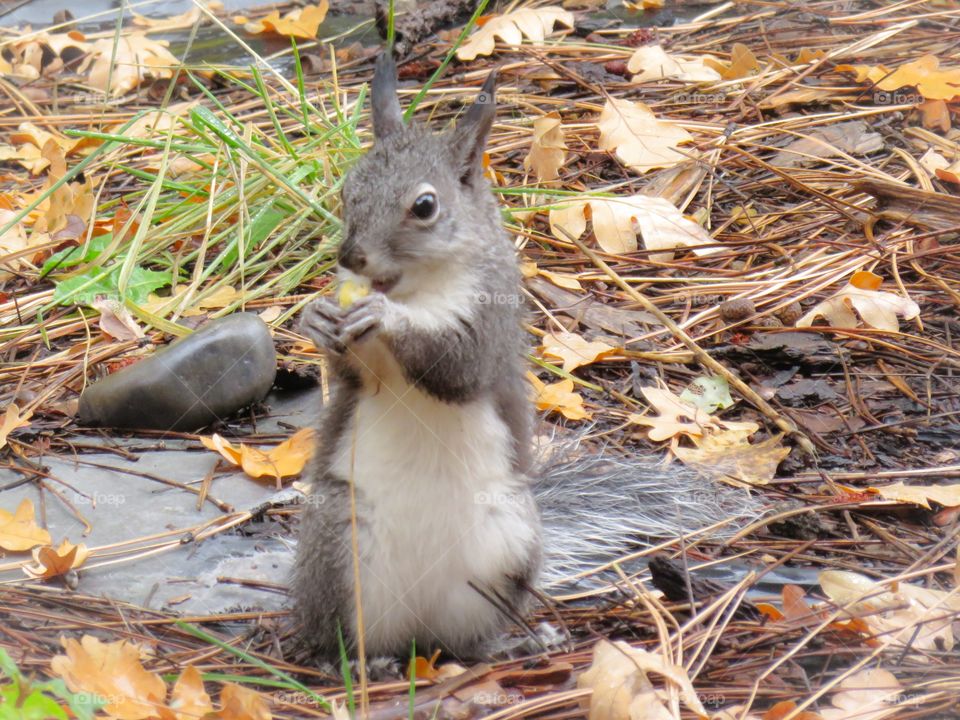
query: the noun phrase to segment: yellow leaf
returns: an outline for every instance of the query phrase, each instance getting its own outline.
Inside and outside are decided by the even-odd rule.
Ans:
[[[666,388],[642,387],[641,392],[658,415],[631,414],[628,419],[634,423],[650,427],[648,437],[655,441],[663,441],[679,435],[686,435],[692,438],[698,438],[710,431],[729,430],[741,431],[749,435],[758,430],[759,426],[754,423],[724,421],[708,414],[705,410],[685,402]]]
[[[533,170],[540,181],[545,182],[553,181],[559,178],[559,168],[565,163],[565,153],[566,145],[564,139],[560,115],[556,112],[551,112],[534,120],[533,127],[533,138],[530,151],[524,162],[525,171]]]
[[[299,474],[312,455],[315,445],[315,432],[308,427],[298,431],[285,441],[266,451],[260,450],[249,445],[240,445],[240,463],[245,472],[252,477],[270,476],[278,479]]]
[[[694,140],[685,129],[674,123],[658,119],[644,103],[611,98],[606,103],[597,122],[600,134],[599,149],[604,150],[615,150],[618,158],[628,167],[642,174],[656,168],[672,167],[692,157],[693,150],[679,151],[679,145]]]
[[[192,303],[191,309],[183,313],[184,316],[192,316],[201,314],[206,310],[224,308],[240,299],[241,293],[235,288],[229,285],[221,285],[215,291],[206,293]]]
[[[539,274],[548,279],[550,282],[559,287],[571,290],[581,290],[582,286],[579,280],[571,276],[546,270],[539,270]]]
[[[578,334],[569,332],[560,332],[555,334],[546,332],[541,345],[541,351],[544,356],[556,358],[563,361],[563,370],[569,372],[581,366],[590,364],[607,357],[616,352],[616,348],[601,342],[596,341],[590,342]]]
[[[890,332],[899,332],[898,314],[909,320],[919,315],[920,308],[914,301],[896,294],[867,288],[879,287],[878,276],[862,272],[854,275],[850,282],[830,298],[817,304],[796,322],[796,327],[810,327],[816,317],[823,316],[832,327],[851,328],[858,327],[857,313],[866,326]],[[856,286],[855,281],[862,287]]]
[[[326,17],[329,5],[328,0],[322,0],[316,5],[308,5],[291,11],[281,17],[279,11],[275,10],[263,18],[246,23],[244,27],[247,32],[254,34],[269,32],[280,35],[305,39],[314,39],[320,26]]]
[[[511,47],[516,47],[520,45],[524,36],[534,43],[541,43],[558,22],[570,28],[574,28],[574,15],[568,11],[558,7],[543,7],[539,8],[525,8],[490,18],[460,46],[456,53],[459,60],[464,61],[474,60],[478,55],[489,55],[493,53],[495,45],[495,38],[498,37]]]
[[[538,410],[550,412],[559,412],[571,420],[589,419],[591,415],[583,406],[583,398],[573,390],[574,385],[572,380],[566,379],[548,385],[539,380],[534,374],[528,372],[528,377],[534,388],[534,400]]]
[[[637,235],[641,234],[646,250],[665,251],[651,253],[650,259],[656,262],[668,262],[674,257],[673,248],[690,247],[697,255],[706,255],[720,251],[719,247],[703,247],[714,242],[702,227],[684,216],[674,205],[664,198],[635,195],[622,197],[593,197],[566,202],[550,209],[548,218],[552,234],[558,239],[569,242],[570,237],[579,238],[586,228],[586,213],[590,213],[594,233],[598,245],[607,252],[614,254],[634,253],[638,248]]]
[[[780,462],[789,455],[791,448],[780,446],[781,434],[751,445],[747,438],[755,430],[747,429],[730,429],[691,437],[698,447],[692,448],[678,446],[673,448],[673,453],[685,464],[696,469],[702,474],[711,478],[736,484],[767,485],[773,478]]]
[[[222,707],[217,716],[226,720],[270,720],[272,716],[268,702],[257,692],[249,688],[233,683],[224,683],[220,699]]]
[[[919,505],[927,509],[931,509],[929,501],[933,501],[945,507],[953,507],[960,506],[960,484],[920,486],[908,486],[901,482],[881,487],[871,487],[870,490],[879,494],[883,499],[893,501]]]
[[[216,433],[210,437],[201,436],[200,439],[202,444],[209,449],[220,454],[225,459],[230,463],[234,465],[240,465],[241,461],[241,451],[240,447],[234,445]]]
[[[127,720],[139,720],[156,716],[158,708],[163,705],[166,692],[166,685],[161,677],[144,669],[141,663],[139,646],[123,640],[111,643],[105,643],[90,635],[85,635],[79,642],[74,639],[60,638],[67,655],[57,655],[51,661],[51,668],[54,674],[63,679],[72,692],[105,698],[108,704],[102,709],[110,716]]]
[[[40,579],[48,579],[65,574],[70,570],[81,566],[89,556],[89,552],[84,544],[74,545],[65,540],[56,549],[51,546],[42,547],[33,549],[34,564],[22,566],[23,571],[29,576]]]
[[[705,65],[702,58],[688,60],[666,53],[660,45],[646,45],[637,48],[627,62],[627,70],[634,75],[630,82],[637,83],[649,82],[664,79],[673,79],[692,82],[708,82],[721,80],[721,73]]]
[[[189,665],[181,674],[173,688],[169,708],[177,720],[191,720],[202,717],[214,710],[210,697],[206,692],[204,688],[201,674],[194,665]]]
[[[115,44],[113,37],[98,40],[94,45],[90,54],[80,67],[80,73],[90,69],[89,85],[115,96],[123,95],[139,87],[146,78],[165,79],[171,78],[175,69],[181,62],[166,49],[169,43],[165,41],[153,41],[140,32],[136,32],[126,36],[118,38]]]
[[[960,95],[960,68],[940,69],[938,58],[932,55],[926,55],[904,64],[894,70],[882,65],[875,66],[861,65],[837,65],[836,70],[840,72],[849,72],[855,74],[858,82],[868,81],[877,89],[887,92],[891,92],[907,86],[914,86],[923,97],[929,100],[943,100],[950,101]],[[892,99],[896,101],[896,95]]]
[[[760,63],[752,52],[746,45],[739,43],[735,43],[732,49],[730,62],[721,72],[723,79],[728,80],[744,78],[760,69]]]
[[[23,499],[15,512],[12,514],[0,508],[0,548],[16,552],[28,550],[38,546],[51,544],[51,537],[48,531],[37,525],[34,516],[34,507],[32,501],[28,499]]]

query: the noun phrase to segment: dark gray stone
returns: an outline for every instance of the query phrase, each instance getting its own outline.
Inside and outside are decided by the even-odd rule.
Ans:
[[[263,399],[271,388],[276,374],[276,352],[267,325],[257,316],[246,312],[211,321],[193,334],[175,342],[153,355],[109,376],[87,388],[80,397],[78,419],[83,424],[128,428],[192,431],[228,417],[244,407]]]

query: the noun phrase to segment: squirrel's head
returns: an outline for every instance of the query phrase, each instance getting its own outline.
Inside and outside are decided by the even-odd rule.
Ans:
[[[397,95],[397,70],[389,51],[383,52],[377,59],[371,92],[372,116],[375,141],[371,150],[346,174],[342,195],[344,227],[339,257],[340,267],[369,279],[377,290],[387,293],[405,279],[412,283],[426,271],[476,257],[477,246],[490,241],[490,227],[500,218],[482,171],[483,150],[495,113],[494,91],[495,75],[490,74],[475,102],[452,130],[437,134],[415,124],[405,124]]]

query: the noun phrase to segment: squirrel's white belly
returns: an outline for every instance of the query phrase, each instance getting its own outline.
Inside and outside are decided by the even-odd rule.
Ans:
[[[528,519],[536,512],[524,478],[513,475],[510,433],[489,397],[462,404],[443,403],[406,382],[392,359],[376,368],[379,385],[367,385],[357,401],[353,427],[348,425],[332,468],[343,479],[352,478],[366,508],[359,540],[365,633],[368,652],[406,642],[412,637],[440,639],[449,645],[491,633],[502,623],[496,609],[470,585],[502,587],[505,577],[518,574],[517,562],[535,542],[535,524]]]

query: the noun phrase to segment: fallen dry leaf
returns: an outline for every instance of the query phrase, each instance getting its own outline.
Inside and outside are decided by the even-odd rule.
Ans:
[[[590,364],[607,357],[616,352],[616,348],[602,342],[596,341],[591,342],[576,333],[566,332],[546,333],[542,340],[540,350],[545,357],[556,358],[563,362],[562,368],[566,372],[570,372],[578,367]]]
[[[572,276],[547,270],[541,269],[537,273],[544,277],[556,286],[570,290],[582,290],[581,282]]]
[[[283,36],[315,40],[318,29],[326,17],[329,6],[328,0],[322,0],[316,5],[307,5],[301,8],[297,8],[282,16],[278,10],[273,11],[263,18],[257,20],[245,22],[244,29],[250,34],[259,34],[267,32]]]
[[[22,37],[10,36],[4,43],[4,51],[10,59],[0,59],[0,75],[9,75],[28,80],[37,80],[41,75],[50,76],[63,70],[65,62],[74,61],[89,51],[90,47],[82,33],[75,30],[65,33],[31,32]]]
[[[235,446],[217,433],[210,437],[200,436],[201,443],[206,447],[211,450],[218,453],[231,464],[240,466],[241,452],[239,447]]]
[[[168,32],[174,30],[190,28],[202,19],[203,14],[199,6],[194,6],[182,14],[161,18],[153,18],[137,14],[131,10],[134,25],[145,28],[153,32]]]
[[[720,420],[703,410],[683,401],[668,389],[652,387],[640,387],[641,392],[658,415],[629,414],[630,422],[650,427],[647,435],[651,440],[662,441],[681,435],[685,435],[692,438],[699,437],[710,431],[730,430],[744,432],[748,435],[755,432],[760,428],[757,424],[749,422],[735,422]]]
[[[3,258],[3,262],[0,266],[0,280],[11,275],[10,269],[17,270],[23,262],[20,258],[13,258],[3,257],[29,249],[29,244],[24,225],[21,221],[14,224],[0,235],[0,258]],[[0,208],[0,228],[11,222],[17,215],[17,211]],[[0,433],[0,447],[4,446],[5,436]]]
[[[79,72],[85,72],[89,67],[89,85],[115,96],[123,95],[136,89],[148,78],[159,79],[171,78],[175,69],[180,65],[180,61],[167,50],[168,42],[151,40],[143,32],[135,32],[117,39],[114,53],[114,37],[98,40],[94,45],[89,55],[79,68]]]
[[[5,447],[9,433],[16,429],[29,426],[29,421],[32,415],[29,411],[21,416],[19,408],[15,403],[11,403],[5,410],[2,422],[0,425],[0,448]],[[0,216],[0,221],[2,221],[2,216]]]
[[[0,508],[0,548],[16,552],[26,551],[38,546],[51,545],[51,537],[48,531],[38,526],[35,519],[35,513],[32,501],[25,498],[21,502],[13,514]]]
[[[602,150],[614,150],[617,157],[629,168],[642,174],[654,169],[672,167],[692,157],[693,150],[679,150],[679,145],[693,141],[693,137],[683,128],[672,122],[660,119],[643,103],[611,98],[606,103],[597,122],[600,135],[598,147]]]
[[[857,672],[841,682],[836,693],[831,698],[832,708],[821,708],[820,715],[824,720],[880,720],[891,716],[897,712],[896,705],[902,698],[904,688],[893,674],[881,668],[871,668]]]
[[[21,566],[23,570],[28,576],[38,579],[49,579],[66,574],[70,570],[81,566],[89,556],[89,552],[84,544],[73,545],[67,540],[63,540],[58,548],[47,546],[33,549],[34,564]]]
[[[539,8],[525,8],[490,18],[461,45],[456,54],[458,59],[462,61],[474,60],[478,55],[491,55],[495,47],[495,38],[498,37],[511,47],[516,47],[521,44],[524,36],[534,43],[542,42],[548,34],[552,32],[557,22],[570,28],[574,28],[574,17],[572,13],[559,7],[541,7]]]
[[[676,717],[669,709],[669,696],[666,691],[656,689],[646,673],[655,673],[677,688],[686,707],[702,718],[707,715],[684,668],[669,662],[662,656],[630,645],[623,641],[601,640],[595,645],[591,667],[581,674],[577,681],[577,688],[593,690],[592,695],[580,702],[589,709],[588,720],[665,720]]]
[[[272,716],[267,700],[254,690],[235,683],[224,683],[220,698],[222,708],[214,715],[221,720],[271,720]]]
[[[893,652],[901,653],[907,646],[911,651],[911,657],[920,662],[929,662],[926,652],[951,652],[955,644],[952,627],[952,619],[960,610],[960,596],[955,592],[942,591],[900,582],[893,591],[888,583],[882,583],[855,572],[828,570],[819,573],[819,582],[824,593],[849,616],[863,621],[881,644],[890,645]]]
[[[705,65],[717,71],[724,80],[740,79],[751,75],[760,69],[760,63],[749,47],[740,43],[735,43],[732,48],[730,62],[724,62],[708,56],[703,59]],[[789,65],[790,63],[784,59],[784,64]]]
[[[659,45],[645,45],[636,49],[627,62],[627,70],[633,74],[631,82],[636,83],[649,82],[664,79],[673,79],[694,82],[710,82],[720,80],[722,75],[716,70],[704,64],[704,58],[684,59],[678,56],[670,55]]]
[[[848,72],[856,75],[857,82],[869,82],[873,87],[882,91],[891,92],[907,86],[914,86],[925,99],[951,101],[960,95],[960,68],[940,69],[938,57],[931,55],[924,55],[916,60],[908,62],[893,70],[883,65],[872,66],[866,65],[837,65],[835,69],[839,72]]]
[[[163,706],[166,693],[166,685],[161,677],[144,669],[141,663],[139,646],[123,640],[106,644],[94,636],[84,635],[80,640],[60,638],[66,655],[57,655],[51,661],[51,668],[54,674],[63,679],[72,692],[89,694],[107,699],[108,703],[103,709],[107,714],[122,720],[140,720],[156,716],[158,707]]]
[[[533,137],[530,151],[524,161],[524,168],[528,173],[532,168],[541,182],[549,182],[559,179],[559,169],[564,164],[566,147],[559,113],[551,112],[534,120],[533,127]]]
[[[203,717],[214,710],[210,697],[205,691],[201,673],[192,665],[184,669],[173,688],[167,712],[161,713],[161,718],[173,720],[192,720]]]
[[[97,297],[92,304],[92,307],[100,312],[99,325],[104,333],[118,340],[123,341],[135,340],[144,337],[145,333],[126,307],[117,298],[103,297]]]
[[[674,454],[687,465],[712,479],[724,481],[739,485],[766,485],[774,478],[778,465],[790,454],[790,448],[781,446],[782,434],[751,444],[747,438],[752,432],[747,429],[710,432],[702,436],[690,436],[697,447],[693,448],[678,446],[673,448]]]
[[[532,373],[528,373],[528,377],[534,388],[534,401],[538,410],[549,412],[559,412],[571,420],[589,419],[592,415],[583,407],[583,398],[573,390],[575,384],[569,379],[564,379],[556,383],[546,384],[541,381]]]
[[[899,322],[896,316],[901,315],[908,320],[919,315],[920,309],[914,301],[896,294],[877,290],[882,279],[878,276],[866,271],[860,271],[852,276],[851,281],[832,297],[818,304],[796,322],[796,327],[810,327],[816,317],[823,316],[832,327],[855,328],[859,325],[855,311],[867,326],[891,332],[899,332]]]
[[[634,195],[623,197],[595,197],[562,202],[550,210],[548,218],[552,234],[558,239],[565,241],[580,237],[586,229],[586,221],[589,214],[598,246],[607,252],[614,254],[634,253],[638,248],[637,235],[642,236],[646,250],[666,250],[670,252],[652,252],[649,258],[655,262],[669,262],[674,257],[673,248],[690,247],[698,256],[718,252],[720,248],[703,246],[715,242],[700,225],[685,217],[674,205],[664,198]]]
[[[238,465],[251,477],[256,478],[264,476],[274,477],[279,485],[280,478],[298,475],[312,455],[315,444],[315,431],[309,428],[305,428],[298,431],[285,441],[265,451],[249,445],[243,444],[238,446],[234,445],[217,434],[210,437],[200,437],[201,441],[204,446],[218,453],[233,465]]]
[[[945,507],[953,507],[960,506],[960,484],[920,486],[908,486],[901,482],[881,487],[870,487],[869,490],[878,493],[883,499],[900,502],[917,504],[927,509],[931,509],[929,502],[933,501]]]

